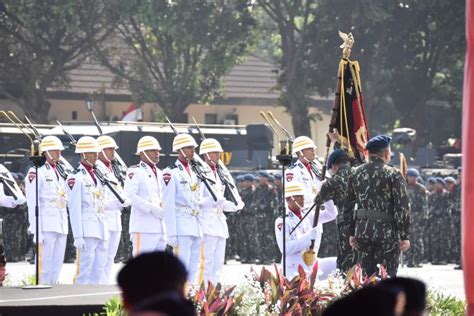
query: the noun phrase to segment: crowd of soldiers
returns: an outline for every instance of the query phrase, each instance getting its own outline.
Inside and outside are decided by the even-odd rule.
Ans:
[[[309,224],[293,236],[287,235],[288,240],[304,238],[304,249],[308,250],[307,241],[312,240],[309,250],[315,249],[318,257],[337,257],[337,267],[344,272],[358,262],[382,260],[392,275],[396,274],[400,250],[405,251],[408,267],[418,267],[427,262],[435,264],[460,263],[460,182],[451,177],[430,177],[425,182],[416,169],[409,169],[404,179],[399,171],[386,165],[390,159],[389,136],[374,137],[365,145],[371,156],[369,163],[357,166],[345,150],[335,149],[329,157],[327,166],[332,177],[323,182],[319,181],[321,166],[317,164],[314,142],[306,136],[297,137],[293,146],[296,159],[282,178],[280,172],[264,172],[240,174],[236,177],[236,187],[229,171],[218,161],[222,148],[215,139],[204,140],[200,147],[200,157],[194,154],[194,148],[199,146],[189,134],[178,134],[173,143],[173,151],[179,155],[176,163],[162,171],[156,167],[161,147],[154,137],[144,136],[136,146],[140,164],[129,167],[122,185],[111,167],[117,145],[111,137],[101,136],[98,140],[84,136],[76,143],[76,151],[81,157],[81,162],[75,172],[62,179],[56,168],[63,148],[59,139],[49,136],[41,141],[46,160],[39,169],[31,168],[25,177],[19,174],[12,175],[5,169],[3,174],[12,178],[19,192],[26,195],[26,205],[20,196],[15,203],[1,209],[3,221],[7,261],[34,260],[33,240],[40,239],[44,271],[41,277],[44,283],[53,284],[57,282],[62,262],[73,262],[77,251],[78,274],[74,280],[80,284],[108,283],[113,262],[124,261],[143,252],[169,249],[177,254],[190,271],[190,281],[218,280],[225,259],[236,259],[244,263],[270,264],[281,260],[281,215],[303,219],[302,215],[314,204],[321,210],[317,228]],[[40,236],[35,237],[35,180],[37,176],[41,187],[39,199],[41,205]],[[363,191],[376,184],[393,190],[366,195]],[[380,259],[371,247],[378,242],[384,250]],[[283,180],[293,191],[282,191]],[[194,162],[199,157],[198,167],[189,163]],[[198,173],[205,168],[207,176]],[[375,204],[381,210],[373,210]]]

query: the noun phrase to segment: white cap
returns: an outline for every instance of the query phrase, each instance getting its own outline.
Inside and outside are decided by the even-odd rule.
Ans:
[[[137,146],[137,151],[136,153],[137,155],[144,151],[149,150],[162,150],[162,149],[158,141],[155,137],[151,136],[144,136],[138,141]]]
[[[174,138],[172,148],[173,152],[177,152],[178,150],[183,148],[185,147],[192,146],[195,148],[198,146],[195,140],[191,135],[187,134],[179,134]]]
[[[206,138],[208,139],[203,140],[199,148],[199,152],[201,155],[204,154],[211,152],[219,152],[219,153],[223,152],[223,150],[219,142],[215,139],[211,138]]]
[[[43,138],[40,144],[40,149],[42,152],[52,150],[64,150],[64,147],[61,141],[58,137],[54,136],[47,136]]]
[[[92,137],[88,136],[82,136],[77,142],[76,146],[75,153],[86,153],[97,152],[97,153],[101,151],[98,144],[97,140]]]
[[[305,194],[305,188],[303,184],[298,182],[290,182],[292,183],[287,183],[285,186],[285,198],[295,196],[304,196]]]
[[[114,139],[110,136],[106,135],[102,135],[97,138],[98,146],[99,144],[99,149],[104,150],[102,149],[111,148],[117,149],[119,148]]]
[[[310,138],[306,136],[300,136],[294,139],[292,150],[292,154],[296,154],[296,153],[301,151],[305,149],[311,148],[315,148],[316,150],[316,146],[313,140]]]

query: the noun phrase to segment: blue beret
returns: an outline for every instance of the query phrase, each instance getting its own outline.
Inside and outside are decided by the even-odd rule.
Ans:
[[[338,149],[332,152],[328,158],[327,165],[328,168],[332,168],[333,163],[337,160],[344,157],[348,158],[348,157],[347,153],[344,150]]]
[[[282,177],[281,173],[278,173],[274,175],[275,179],[277,180],[281,180],[282,178]]]
[[[275,181],[275,177],[273,175],[269,175],[269,180],[270,182],[274,182]]]
[[[245,180],[245,176],[243,175],[238,175],[236,178],[237,181],[240,182]]]
[[[409,176],[415,177],[417,178],[419,177],[419,173],[417,169],[411,168],[409,170],[408,168],[406,175]]]
[[[427,181],[429,182],[427,183],[431,183],[434,184],[436,182],[436,178],[434,177],[429,177]]]
[[[453,177],[449,176],[447,177],[445,177],[444,180],[445,182],[449,182],[456,183],[456,181]]]
[[[262,177],[270,178],[270,174],[268,172],[264,171],[261,171],[257,174]]]
[[[254,181],[256,179],[255,176],[249,173],[250,174],[245,174],[244,176],[244,180],[247,181]]]
[[[384,135],[379,135],[370,139],[367,143],[365,147],[366,149],[370,151],[374,151],[386,148],[389,146],[392,138],[388,136]]]
[[[440,177],[437,177],[436,180],[437,183],[441,183],[441,184],[445,185],[446,183],[444,179]]]

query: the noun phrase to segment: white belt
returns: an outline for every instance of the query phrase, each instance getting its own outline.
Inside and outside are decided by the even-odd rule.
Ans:
[[[181,206],[176,208],[176,213],[178,213],[186,215],[195,216],[199,216],[200,213],[199,210],[192,209],[188,207],[183,207]]]
[[[218,208],[214,209],[203,209],[202,211],[203,213],[218,214],[223,214],[223,209],[221,208]]]

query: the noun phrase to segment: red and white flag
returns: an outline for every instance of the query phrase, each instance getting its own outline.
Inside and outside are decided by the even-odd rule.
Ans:
[[[143,119],[143,112],[141,107],[139,107],[133,103],[127,108],[127,109],[124,113],[123,117],[122,117],[121,121],[142,121]]]

